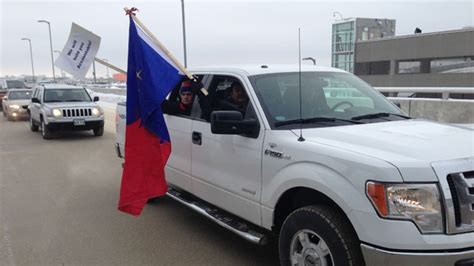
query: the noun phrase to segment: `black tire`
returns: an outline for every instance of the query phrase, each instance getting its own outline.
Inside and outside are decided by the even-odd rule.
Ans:
[[[29,120],[30,130],[34,132],[37,132],[39,129],[38,125],[36,125],[31,116],[31,115],[30,113]]]
[[[104,127],[102,126],[94,129],[93,128],[93,132],[95,136],[102,136],[104,132]]]
[[[41,119],[41,131],[43,139],[51,139],[52,137],[52,133],[50,129],[48,128],[43,119]]]
[[[360,242],[357,237],[350,224],[347,223],[343,215],[329,207],[316,205],[304,207],[296,210],[289,215],[283,223],[279,237],[279,255],[281,265],[300,265],[292,262],[290,254],[293,252],[295,261],[299,257],[298,254],[304,250],[310,252],[301,257],[303,261],[310,261],[314,264],[319,259],[327,261],[327,265],[338,266],[355,265],[353,266],[365,265],[360,248]],[[312,256],[307,254],[317,254]]]

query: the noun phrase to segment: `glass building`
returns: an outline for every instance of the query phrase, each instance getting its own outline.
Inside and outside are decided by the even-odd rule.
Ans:
[[[355,45],[356,41],[387,37],[395,35],[395,20],[391,19],[356,18],[347,18],[333,23],[332,28],[332,67],[339,68],[352,73],[354,72]]]

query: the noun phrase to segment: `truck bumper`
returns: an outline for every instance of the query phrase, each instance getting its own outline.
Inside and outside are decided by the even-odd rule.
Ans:
[[[466,250],[458,251],[452,251],[448,250],[431,252],[422,250],[412,251],[391,251],[361,243],[362,252],[367,266],[374,266],[381,265],[385,266],[398,265],[396,266],[402,265],[407,266],[411,265],[422,266],[470,266],[474,265],[474,247]]]

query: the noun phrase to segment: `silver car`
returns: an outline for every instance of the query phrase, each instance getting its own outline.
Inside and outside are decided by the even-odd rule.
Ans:
[[[27,112],[32,93],[32,91],[28,89],[10,89],[7,93],[2,100],[2,105],[3,115],[9,120],[18,120],[28,118],[28,112]]]
[[[52,138],[55,132],[64,131],[79,131],[92,130],[95,136],[102,136],[104,129],[104,114],[102,109],[96,102],[100,99],[97,97],[92,98],[87,91],[83,87],[64,84],[45,84],[35,88],[31,100],[29,107],[30,119],[30,130],[35,131],[40,130],[44,139]]]

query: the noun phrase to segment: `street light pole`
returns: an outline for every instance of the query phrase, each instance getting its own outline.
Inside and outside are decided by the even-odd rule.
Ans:
[[[32,71],[32,81],[35,82],[34,66],[33,59],[32,48],[31,39],[27,38],[23,38],[20,40],[24,40],[29,42],[30,55]]]
[[[187,67],[187,56],[186,41],[186,37],[185,20],[185,11],[184,0],[181,0],[182,10],[182,18],[183,36],[183,41],[184,59],[184,65],[186,69]]]
[[[107,79],[107,83],[111,82],[110,81],[109,74],[109,68],[107,64],[106,67],[106,71]],[[101,59],[104,61],[108,63],[108,60],[106,59]]]
[[[39,23],[47,23],[49,31],[50,44],[51,58],[53,74],[53,79],[55,82],[55,73],[54,64],[53,53],[52,42],[51,29],[50,22],[45,20],[38,20]]]
[[[63,78],[64,78],[64,73],[62,69],[58,67],[60,70],[60,77]],[[59,53],[57,54],[61,55],[61,52],[57,50],[55,50],[52,52]]]
[[[313,65],[316,65],[316,60],[312,57],[304,57],[306,58],[302,58],[302,60],[309,60],[313,62]]]

